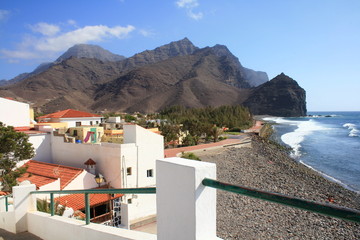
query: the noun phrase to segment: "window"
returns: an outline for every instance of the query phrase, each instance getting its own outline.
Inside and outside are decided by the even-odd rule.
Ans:
[[[73,134],[74,136],[78,136],[78,134],[77,130],[74,130]]]
[[[76,126],[81,126],[81,122],[76,122]]]
[[[91,120],[90,123],[91,127],[93,124],[93,122]]]
[[[127,175],[132,175],[132,169],[133,168],[129,167],[127,169]]]
[[[96,121],[96,124],[99,124],[99,121]]]
[[[148,171],[147,169],[147,177],[153,177],[153,169],[149,169]]]
[[[131,204],[132,203],[132,199],[131,198],[127,200],[128,204]]]

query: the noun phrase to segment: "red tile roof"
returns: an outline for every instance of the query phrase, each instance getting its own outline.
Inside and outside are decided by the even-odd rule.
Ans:
[[[72,194],[64,196],[56,198],[55,197],[55,201],[59,201],[61,205],[73,208],[74,211],[79,210],[83,210],[85,207],[85,199],[84,194]],[[91,207],[99,205],[109,201],[111,195],[107,194],[89,194],[90,201],[90,205]],[[115,194],[115,196],[110,199],[115,199],[120,197],[124,195],[125,194]]]
[[[73,118],[90,117],[102,117],[99,115],[86,112],[79,111],[71,109],[66,109],[68,110],[65,110],[49,114],[38,117],[38,119],[53,118]]]
[[[62,190],[81,173],[86,170],[62,165],[46,163],[33,160],[29,160],[24,166],[27,166],[27,172],[17,180],[20,181],[28,180],[35,184],[38,188],[49,183],[54,181],[60,177],[60,190]]]
[[[10,194],[10,192],[0,191],[0,196],[5,196]]]
[[[57,178],[55,178],[43,176],[38,175],[30,173],[24,173],[21,177],[17,178],[18,183],[19,182],[22,182],[26,180],[30,181],[31,183],[36,185],[37,189],[40,187],[53,182],[57,180]]]

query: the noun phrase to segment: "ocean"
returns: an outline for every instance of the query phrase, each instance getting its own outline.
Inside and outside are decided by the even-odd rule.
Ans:
[[[291,157],[305,165],[317,171],[327,178],[338,183],[351,190],[360,193],[360,112],[308,112],[309,117],[291,118],[268,117],[263,120],[275,122],[273,126],[274,130],[273,138],[276,142],[292,147]]]

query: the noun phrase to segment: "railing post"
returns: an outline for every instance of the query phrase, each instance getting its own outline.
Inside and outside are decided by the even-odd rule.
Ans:
[[[54,202],[54,193],[50,193],[50,210],[51,216],[54,216],[55,215]]]
[[[8,211],[8,196],[5,196],[5,207],[7,213]]]
[[[90,224],[90,207],[89,194],[87,193],[83,194],[85,195],[85,209],[86,219],[86,223],[87,225]]]

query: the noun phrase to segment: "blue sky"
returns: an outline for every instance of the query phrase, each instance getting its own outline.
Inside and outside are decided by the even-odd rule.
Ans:
[[[238,57],[243,66],[268,73],[270,79],[283,72],[297,81],[307,91],[307,105],[309,111],[360,110],[360,0],[320,0],[314,1],[304,0],[300,1],[290,0],[239,0],[235,1],[227,0],[220,1],[212,0],[86,0],[67,1],[30,0],[0,0],[0,79],[10,79],[23,72],[30,72],[42,62],[53,61],[70,47],[77,43],[97,44],[114,53],[129,57],[139,52],[188,37],[198,47],[212,46],[216,44],[226,45],[234,55]]]

